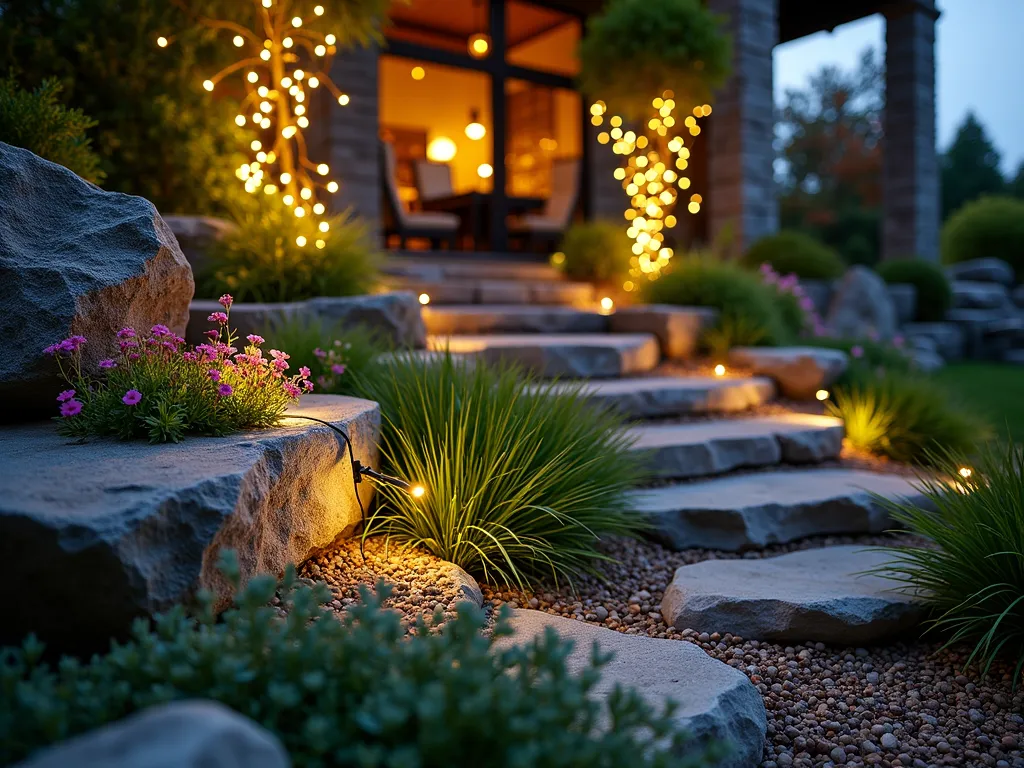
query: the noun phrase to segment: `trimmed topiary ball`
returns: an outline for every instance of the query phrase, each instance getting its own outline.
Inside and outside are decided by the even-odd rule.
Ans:
[[[916,321],[929,322],[942,320],[952,303],[952,292],[949,281],[941,267],[935,264],[915,258],[884,261],[877,268],[878,274],[889,284],[913,284],[917,294],[915,317]]]
[[[839,278],[845,272],[845,266],[840,256],[834,250],[807,234],[792,230],[785,230],[760,239],[745,254],[743,261],[747,266],[755,268],[766,263],[781,275],[793,274],[802,279],[833,280]]]
[[[979,258],[994,258],[1003,260],[1014,268],[1018,282],[1024,282],[1024,201],[1006,197],[984,197],[962,207],[948,219],[943,228],[941,236],[942,262],[949,264]]]

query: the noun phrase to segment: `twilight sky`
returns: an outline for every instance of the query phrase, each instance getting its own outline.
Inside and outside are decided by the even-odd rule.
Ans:
[[[969,109],[975,111],[1001,155],[1004,173],[1014,172],[1024,158],[1024,0],[936,0],[942,13],[937,25],[936,68],[938,148],[945,149]],[[838,64],[846,69],[853,69],[861,51],[870,46],[884,49],[884,21],[881,16],[874,16],[837,28],[833,34],[823,32],[776,47],[774,58],[776,102],[780,101],[786,87],[804,87],[809,76],[826,63]]]

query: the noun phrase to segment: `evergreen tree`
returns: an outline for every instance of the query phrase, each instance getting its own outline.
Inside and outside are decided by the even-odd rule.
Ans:
[[[944,220],[964,204],[986,194],[998,194],[1004,190],[1005,183],[1000,170],[1000,155],[987,136],[984,128],[972,112],[968,112],[952,143],[941,158],[942,214]]]

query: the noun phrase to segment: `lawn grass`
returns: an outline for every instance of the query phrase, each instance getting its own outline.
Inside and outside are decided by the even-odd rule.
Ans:
[[[984,363],[959,363],[947,366],[935,374],[937,380],[963,402],[972,406],[990,421],[997,434],[1004,437],[1008,432],[1014,442],[1024,444],[1024,366]]]

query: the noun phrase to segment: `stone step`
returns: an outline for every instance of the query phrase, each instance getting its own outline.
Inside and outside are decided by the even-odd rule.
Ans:
[[[548,263],[489,259],[476,256],[464,259],[443,258],[432,254],[427,257],[413,257],[391,256],[386,259],[381,271],[388,275],[412,277],[430,281],[441,281],[447,279],[562,281],[566,276]]]
[[[385,284],[389,290],[411,291],[418,296],[427,295],[430,305],[475,304],[558,305],[573,306],[590,309],[594,307],[596,299],[595,289],[591,284],[562,281],[545,281],[498,279],[466,279],[462,278],[430,280],[411,277],[393,277],[385,279]]]
[[[595,404],[614,410],[628,417],[637,419],[658,418],[700,413],[725,413],[738,412],[762,405],[772,400],[775,395],[775,387],[770,379],[761,377],[737,378],[724,378],[671,376],[653,376],[584,383],[584,396]],[[579,382],[559,382],[551,388],[557,390],[579,386]]]
[[[680,630],[689,628],[701,632],[731,633],[747,639],[793,642],[821,641],[845,646],[864,645],[913,628],[924,616],[924,606],[899,590],[899,582],[871,572],[894,560],[892,552],[855,545],[818,548],[762,559],[709,560],[678,568],[660,606],[666,622]]]
[[[472,304],[462,305],[424,306],[422,312],[428,333],[437,334],[533,333],[600,333],[608,330],[609,318],[599,312],[563,306],[544,306],[513,304]]]
[[[649,371],[659,364],[659,349],[656,337],[650,334],[501,334],[497,335],[440,335],[428,337],[428,349],[439,351],[447,349],[453,353],[466,355],[492,363],[514,363],[545,378],[611,378]]]
[[[629,430],[629,436],[635,439],[634,450],[648,454],[645,463],[655,476],[663,478],[684,479],[724,473],[741,468],[761,467],[782,463],[813,463],[837,457],[841,453],[844,430],[841,420],[810,414],[791,413],[763,417],[709,421],[684,424],[635,426]]]
[[[532,610],[512,610],[510,624],[514,634],[497,640],[496,645],[499,650],[529,643],[553,629],[561,638],[573,641],[573,648],[566,661],[571,674],[579,674],[589,662],[594,644],[611,657],[590,695],[603,705],[617,687],[636,690],[655,710],[661,711],[670,698],[679,704],[672,717],[677,726],[691,735],[690,744],[698,748],[712,741],[728,746],[728,755],[714,768],[749,768],[760,763],[766,731],[766,713],[762,697],[744,673],[710,656],[697,646],[683,641],[625,634],[584,622]],[[603,726],[608,724],[606,709],[601,719]],[[676,756],[682,761],[687,755],[683,753]]]
[[[634,510],[651,519],[653,537],[677,550],[694,547],[738,551],[820,535],[882,532],[891,526],[889,515],[871,494],[923,503],[923,498],[908,477],[846,469],[805,469],[768,471],[640,490],[633,493]]]

